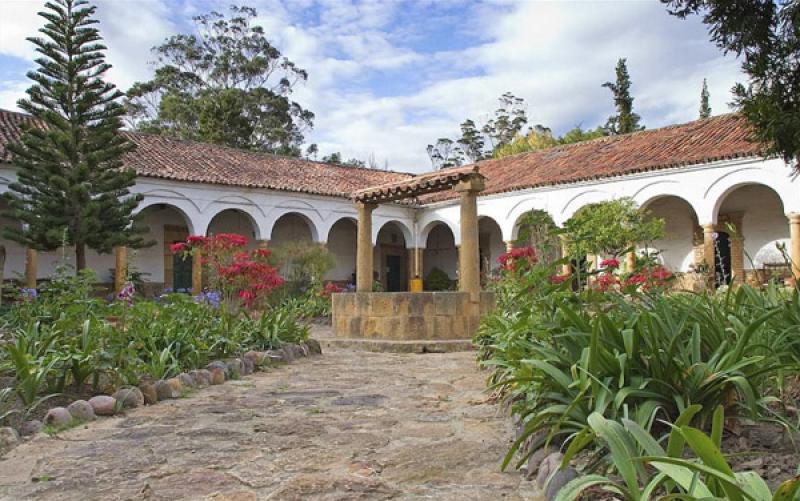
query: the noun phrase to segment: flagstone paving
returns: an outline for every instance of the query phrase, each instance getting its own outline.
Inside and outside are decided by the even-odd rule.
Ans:
[[[117,500],[129,499],[288,500],[418,500],[512,500],[537,498],[533,484],[514,472],[502,473],[499,467],[512,435],[509,423],[483,393],[485,373],[477,371],[473,353],[411,354],[376,353],[333,349],[318,357],[308,358],[239,380],[200,390],[186,398],[164,402],[63,432],[54,438],[41,435],[13,450],[0,464],[0,499]]]

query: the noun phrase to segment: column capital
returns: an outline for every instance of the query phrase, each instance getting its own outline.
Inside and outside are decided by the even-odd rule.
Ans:
[[[378,207],[378,204],[373,202],[360,202],[356,201],[358,202],[354,202],[354,206],[358,209],[361,210],[370,211],[370,212],[374,210]]]
[[[793,224],[800,224],[800,213],[796,212],[791,213],[787,214],[787,218],[788,218],[790,223]]]
[[[484,190],[485,188],[485,183],[483,177],[475,175],[460,181],[453,187],[453,190],[462,194],[467,193],[471,193],[475,194]]]
[[[702,228],[704,233],[713,233],[717,231],[717,225],[712,223],[707,223],[701,225]]]

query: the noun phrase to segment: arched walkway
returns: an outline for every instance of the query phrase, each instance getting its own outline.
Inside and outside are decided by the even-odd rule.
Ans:
[[[327,280],[351,284],[355,284],[356,261],[357,245],[357,226],[355,220],[350,218],[342,218],[333,224],[327,236],[327,246],[328,250],[334,257],[336,263],[334,268],[330,271],[326,277]]]
[[[285,243],[303,241],[307,241],[311,242],[316,240],[315,229],[309,219],[305,216],[299,213],[292,212],[283,215],[274,222],[270,237],[270,245],[274,247]]]
[[[377,271],[377,279],[382,285],[384,291],[391,292],[408,291],[409,271],[409,254],[407,250],[407,242],[401,224],[391,221],[384,224],[378,231],[373,257],[373,262]]]
[[[177,242],[183,242],[191,233],[191,227],[190,220],[180,208],[164,203],[160,203],[147,206],[138,213],[142,224],[148,228],[147,239],[155,242],[153,246],[130,251],[129,256],[131,263],[130,272],[142,274],[142,278],[145,282],[149,282],[152,288],[151,292],[160,293],[162,289],[185,290],[190,290],[192,285],[191,260],[175,256],[170,250],[170,245]]]
[[[689,271],[692,265],[702,261],[703,234],[698,222],[698,218],[693,208],[685,199],[676,196],[668,195],[654,198],[642,205],[642,209],[648,211],[652,217],[663,219],[665,223],[664,237],[651,243],[653,250],[657,251],[659,260],[669,270],[675,272],[684,272]],[[640,251],[649,252],[651,249],[640,249]]]
[[[497,222],[488,216],[484,216],[479,219],[479,243],[480,265],[481,274],[484,279],[489,276],[499,268],[498,258],[505,252],[506,246],[503,241],[501,228]]]
[[[455,244],[455,237],[449,226],[444,223],[437,223],[430,230],[427,237],[423,254],[423,269],[424,285],[426,289],[434,288],[438,289],[429,278],[434,270],[439,270],[445,273],[451,282],[455,282],[458,277],[458,264],[459,260],[458,249]]]
[[[247,238],[249,248],[255,247],[260,239],[259,231],[257,225],[250,215],[245,212],[238,209],[225,209],[216,214],[209,223],[207,231],[207,236],[223,233],[231,233],[241,235]]]

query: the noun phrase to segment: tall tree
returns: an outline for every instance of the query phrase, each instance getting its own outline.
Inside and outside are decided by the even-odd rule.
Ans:
[[[474,120],[467,119],[460,125],[461,131],[461,137],[457,142],[466,160],[471,163],[476,162],[484,157],[484,150],[485,142],[482,133],[476,126]]]
[[[633,105],[634,99],[630,93],[631,82],[627,67],[625,58],[620,58],[616,66],[616,78],[615,82],[606,82],[601,86],[610,89],[613,95],[615,105],[617,110],[617,114],[609,117],[606,126],[610,134],[625,134],[645,129],[639,124],[640,116],[633,112]]]
[[[704,77],[701,93],[701,102],[699,112],[699,117],[702,119],[709,118],[712,111],[709,102],[709,93],[706,80]]]
[[[463,164],[463,154],[457,142],[447,138],[439,138],[435,145],[430,143],[427,147],[427,152],[433,167],[437,170],[450,167],[459,166]]]
[[[9,144],[18,178],[5,196],[10,206],[4,215],[23,222],[22,229],[6,229],[5,236],[37,250],[54,250],[63,244],[74,245],[77,270],[85,268],[87,247],[103,253],[119,245],[141,246],[145,244],[140,235],[143,228],[134,229],[131,214],[141,199],[141,195],[131,195],[129,189],[135,182],[135,172],[122,167],[122,156],[134,146],[119,134],[125,109],[118,102],[122,95],[113,85],[104,81],[103,76],[110,67],[104,60],[105,48],[93,17],[96,8],[84,0],[54,0],[45,4],[47,10],[39,13],[47,22],[39,31],[44,36],[27,39],[36,46],[38,68],[26,74],[34,83],[27,91],[28,97],[19,101],[18,106],[41,122],[39,127],[24,126],[20,143]]]
[[[352,167],[367,167],[364,161],[354,158],[343,160],[342,154],[338,151],[322,157],[321,161],[324,163]]]
[[[527,122],[526,106],[523,98],[519,98],[510,92],[505,92],[499,99],[501,106],[494,112],[494,116],[488,120],[482,129],[482,131],[489,140],[492,150],[498,147],[511,143],[520,132]]]
[[[299,156],[305,130],[313,125],[314,114],[289,98],[296,84],[307,80],[307,73],[281,54],[268,40],[262,27],[252,24],[258,13],[253,8],[232,6],[229,18],[216,11],[195,17],[196,34],[179,34],[167,38],[163,44],[154,48],[156,72],[151,81],[135,83],[128,93],[127,105],[132,125],[137,129],[242,148]]]
[[[754,128],[756,137],[765,147],[765,152],[780,155],[788,162],[797,160],[800,156],[800,2],[793,0],[776,1],[770,0],[751,0],[743,1],[721,0],[662,0],[671,14],[684,18],[697,14],[702,15],[704,24],[708,25],[712,41],[725,52],[732,52],[742,59],[742,68],[749,78],[748,84],[737,84],[734,88],[735,103]]]

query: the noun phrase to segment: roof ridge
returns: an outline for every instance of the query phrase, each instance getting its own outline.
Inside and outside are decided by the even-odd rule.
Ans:
[[[520,158],[524,156],[538,154],[548,151],[561,151],[589,144],[607,142],[616,142],[644,135],[656,133],[671,129],[675,129],[684,127],[701,122],[719,120],[724,118],[741,117],[743,116],[737,112],[728,112],[706,118],[700,118],[686,122],[675,124],[670,124],[655,128],[642,130],[624,134],[608,135],[567,144],[558,144],[544,148],[512,154],[496,158],[488,158],[474,163],[476,166],[483,162],[497,161],[510,158]]]

